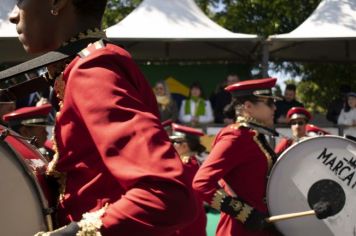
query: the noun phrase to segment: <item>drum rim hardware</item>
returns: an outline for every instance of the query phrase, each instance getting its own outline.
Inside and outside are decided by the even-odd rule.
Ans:
[[[11,136],[14,137],[27,141],[32,145],[33,145],[37,142],[38,138],[35,136],[34,136],[30,138],[22,136],[18,134],[11,133],[9,130],[10,129],[5,129],[0,132],[0,140],[3,141],[4,141],[7,136]]]

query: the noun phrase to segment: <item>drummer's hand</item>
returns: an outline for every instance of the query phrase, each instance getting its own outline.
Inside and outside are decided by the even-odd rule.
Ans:
[[[262,230],[272,226],[273,225],[269,223],[265,220],[268,216],[267,214],[260,212],[255,209],[253,209],[253,210],[246,220],[245,223],[245,225],[248,229],[253,230]]]
[[[34,235],[35,236],[75,236],[79,230],[80,229],[77,222],[71,222],[71,223],[67,225],[53,231],[45,232],[40,232]]]

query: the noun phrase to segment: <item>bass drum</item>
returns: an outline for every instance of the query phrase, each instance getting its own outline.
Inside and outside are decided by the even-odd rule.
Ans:
[[[7,134],[3,127],[0,127],[1,136],[0,143],[0,199],[1,197],[0,225],[1,235],[12,235],[23,236],[33,235],[40,231],[47,231],[52,229],[52,222],[49,213],[50,213],[48,200],[49,198],[49,191],[44,178],[44,173],[48,163],[34,147],[11,132]]]
[[[323,137],[308,138],[288,148],[279,158],[277,162],[271,171],[267,189],[267,203],[270,215],[272,216],[289,213],[302,212],[312,209],[314,204],[320,201],[330,202],[333,215],[323,220],[316,219],[316,216],[308,216],[275,222],[275,224],[279,231],[287,236],[307,236],[312,235],[333,236],[331,235],[354,236],[356,232],[356,143],[346,138],[335,136],[321,136]]]

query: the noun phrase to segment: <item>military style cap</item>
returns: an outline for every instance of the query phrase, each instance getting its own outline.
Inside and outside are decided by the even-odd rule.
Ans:
[[[351,92],[347,93],[347,96],[350,97],[351,96],[352,97],[356,97],[356,92]]]
[[[308,121],[312,118],[311,114],[303,107],[292,107],[292,108],[288,110],[287,115],[288,120],[292,120],[300,118],[306,119]]]
[[[48,121],[48,117],[50,110],[51,112],[52,106],[49,104],[45,104],[41,106],[39,106],[23,107],[12,112],[8,113],[3,116],[3,120],[7,122],[8,122],[9,126],[12,127],[20,125],[33,126],[42,126],[51,125]]]
[[[276,83],[277,79],[275,78],[265,78],[261,79],[249,80],[235,83],[226,87],[225,90],[231,93],[233,97],[238,97],[252,95],[259,97],[264,97],[269,98],[280,99],[279,97],[273,96],[272,91],[272,87],[274,87]]]
[[[315,136],[326,135],[331,134],[327,131],[326,131],[319,127],[315,125],[311,124],[307,124],[305,130],[306,128],[306,132],[308,136]]]
[[[172,134],[170,137],[171,140],[183,140],[187,138],[187,136],[195,136],[197,137],[204,136],[204,132],[201,131],[197,129],[186,126],[181,125],[174,123],[172,123]]]

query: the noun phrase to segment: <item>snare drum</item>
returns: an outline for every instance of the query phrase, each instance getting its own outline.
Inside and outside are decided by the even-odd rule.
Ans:
[[[317,235],[330,236],[335,235],[350,236],[354,236],[356,231],[356,143],[348,139],[336,136],[320,136],[322,137],[308,138],[292,146],[281,155],[272,170],[268,181],[267,192],[267,203],[270,215],[273,216],[282,214],[300,212],[310,210],[315,202],[315,198],[332,203],[332,209],[335,210],[334,215],[323,220],[319,220],[314,216],[309,216],[281,221],[275,223],[276,227],[286,236],[300,236]]]
[[[8,135],[0,141],[0,202],[1,206],[0,215],[0,225],[1,235],[33,235],[40,231],[47,231],[52,229],[52,223],[49,214],[49,206],[48,202],[49,194],[49,189],[44,179],[44,173],[48,163],[34,147],[20,138],[15,136],[16,134],[10,131],[10,135]],[[4,127],[0,127],[0,132],[4,130]]]

